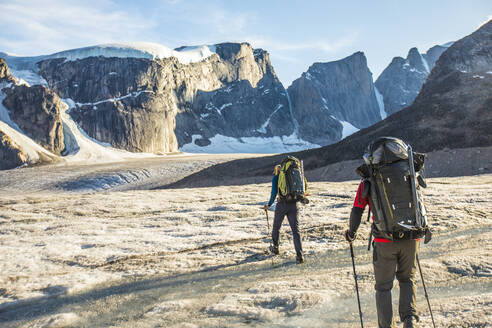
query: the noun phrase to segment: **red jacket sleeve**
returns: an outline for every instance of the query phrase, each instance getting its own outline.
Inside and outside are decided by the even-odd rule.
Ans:
[[[369,204],[369,193],[367,193],[367,195],[364,199],[363,196],[363,191],[364,185],[363,181],[361,181],[358,188],[355,200],[354,201],[353,207],[355,207],[363,209]]]

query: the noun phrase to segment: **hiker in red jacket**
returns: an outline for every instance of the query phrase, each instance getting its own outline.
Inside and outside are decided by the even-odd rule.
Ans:
[[[416,307],[416,287],[415,278],[417,263],[416,261],[422,229],[405,230],[407,221],[400,220],[395,223],[388,224],[388,220],[394,220],[398,217],[408,218],[412,212],[417,217],[414,202],[409,197],[412,193],[404,188],[410,188],[409,157],[403,153],[406,147],[411,150],[404,142],[395,138],[383,137],[370,144],[368,148],[366,163],[356,170],[363,178],[359,185],[351,213],[349,229],[345,231],[345,238],[350,243],[355,240],[364,209],[368,206],[373,215],[371,233],[374,238],[373,247],[373,263],[375,280],[376,302],[378,321],[378,327],[384,328],[395,327],[393,318],[391,292],[395,275],[399,283],[400,288],[399,307],[399,316],[405,328],[417,327],[418,317]],[[426,227],[425,209],[419,200],[422,217],[425,221],[422,227]],[[380,231],[381,227],[387,227],[392,225],[395,230],[387,229]],[[391,151],[395,151],[397,157],[391,158]],[[380,162],[376,162],[375,156],[382,158]],[[418,157],[422,154],[411,153]],[[406,166],[406,170],[397,171]],[[416,172],[421,169],[417,166]],[[384,176],[385,172],[389,175]]]

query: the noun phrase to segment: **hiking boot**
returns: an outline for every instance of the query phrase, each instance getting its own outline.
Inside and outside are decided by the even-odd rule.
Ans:
[[[298,255],[296,257],[296,263],[299,264],[300,264],[304,263],[304,259],[302,254]]]
[[[403,328],[418,328],[418,323],[417,325],[418,320],[415,316],[411,315],[405,318],[403,322]]]
[[[270,252],[275,255],[279,255],[279,251],[278,246],[272,245],[269,248]]]

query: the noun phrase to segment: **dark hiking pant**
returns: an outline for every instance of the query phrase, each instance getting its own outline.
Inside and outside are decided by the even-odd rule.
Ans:
[[[418,250],[419,241],[409,239],[407,240],[396,240],[390,243],[378,242],[374,242],[373,257],[373,262],[375,278],[376,302],[378,321],[378,327],[383,328],[394,328],[393,318],[391,292],[395,275],[399,283],[400,288],[399,305],[399,316],[402,321],[408,316],[412,315],[417,316],[416,307],[416,287],[415,283],[416,263],[416,257]]]
[[[298,224],[298,210],[297,203],[277,202],[276,206],[275,211],[272,234],[272,240],[274,245],[278,247],[279,243],[279,231],[285,216],[287,216],[292,232],[294,244],[297,255],[302,255],[302,248]]]

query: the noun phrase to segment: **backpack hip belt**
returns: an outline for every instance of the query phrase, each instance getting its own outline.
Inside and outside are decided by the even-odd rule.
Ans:
[[[425,234],[425,229],[421,229],[423,230],[400,231],[394,232],[392,234],[393,240],[401,240],[418,239],[424,236]]]

